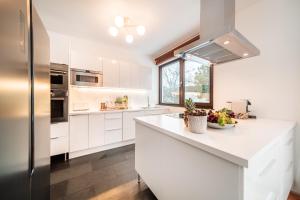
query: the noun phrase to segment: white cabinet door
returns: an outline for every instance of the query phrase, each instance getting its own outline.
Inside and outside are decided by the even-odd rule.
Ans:
[[[141,75],[139,71],[139,66],[134,64],[133,64],[131,68],[131,75],[132,73],[131,84],[132,86],[131,87],[136,89],[140,88],[140,77]]]
[[[89,145],[89,136],[88,134],[89,130],[88,115],[78,115],[74,116],[70,116],[70,140],[70,152],[73,152],[81,150],[87,149]]]
[[[89,146],[90,148],[94,147],[98,147],[102,145],[104,145],[104,114],[90,114],[89,117]]]
[[[87,70],[98,71],[102,71],[102,58],[98,56],[94,55],[87,54],[86,52],[82,52],[71,50],[71,57],[70,55],[71,63],[71,68],[74,68]]]
[[[62,122],[58,123],[54,123],[50,125],[50,137],[53,138],[64,136],[68,136],[69,130],[68,131],[69,127],[69,126],[68,122]]]
[[[122,140],[122,129],[117,129],[115,130],[106,130],[105,133],[105,144],[112,144],[117,142],[121,142]]]
[[[132,68],[130,63],[124,62],[120,62],[120,73],[119,71],[120,77],[120,87],[123,88],[131,88],[132,86]]]
[[[123,112],[123,140],[130,140],[135,138],[135,123],[134,118],[137,117],[142,116],[144,115],[144,111],[137,111],[135,112]]]
[[[49,32],[50,44],[50,62],[55,63],[64,64],[69,65],[69,47],[70,41],[69,43],[69,38],[63,35],[52,32]]]
[[[119,62],[114,60],[104,58],[103,61],[103,86],[106,87],[119,87]]]

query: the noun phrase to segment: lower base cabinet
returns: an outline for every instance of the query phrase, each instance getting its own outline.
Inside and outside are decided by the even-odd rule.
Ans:
[[[135,123],[134,118],[142,116],[149,115],[163,114],[168,112],[168,109],[146,109],[148,110],[134,111],[124,111],[108,113],[94,113],[73,115],[69,116],[69,152],[75,152],[95,148],[124,141],[127,141],[135,139]],[[60,151],[59,146],[64,142],[68,142],[68,137],[60,140],[54,141],[52,143],[53,146],[58,146],[56,151]]]
[[[90,114],[89,117],[89,148],[91,148],[100,146],[104,145],[105,138],[104,137],[104,114]]]
[[[114,130],[105,130],[104,138],[105,144],[110,144],[120,142],[122,141],[122,129],[118,129]]]
[[[52,156],[56,155],[63,154],[67,153],[69,150],[69,144],[68,140],[69,130],[69,126],[68,122],[62,122],[60,123],[55,123],[51,124],[50,129],[50,155]]]
[[[73,116],[70,116],[69,120],[70,126],[70,133],[69,131],[70,141],[69,143],[70,147],[70,152],[73,152],[88,149],[89,147],[89,118],[88,120],[89,115],[77,115]]]

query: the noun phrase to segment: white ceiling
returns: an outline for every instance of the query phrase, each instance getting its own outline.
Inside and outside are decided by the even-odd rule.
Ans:
[[[103,43],[133,50],[143,54],[152,56],[157,55],[176,43],[183,41],[197,34],[200,26],[200,0],[34,0],[35,5],[47,29],[53,31],[80,37],[88,38],[92,40],[96,40]],[[108,27],[113,25],[115,15],[121,15],[130,17],[133,22],[137,24],[143,24],[146,28],[146,34],[142,37],[135,36],[135,40],[133,44],[127,44],[124,40],[124,34],[121,34],[116,38],[111,37],[108,33]],[[243,9],[259,0],[237,0],[237,10]]]

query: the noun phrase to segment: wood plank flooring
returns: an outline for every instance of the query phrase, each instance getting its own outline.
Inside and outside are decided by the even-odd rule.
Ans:
[[[128,146],[106,151],[78,158],[72,159],[68,162],[58,161],[52,158],[51,171],[51,184],[50,188],[52,200],[64,199],[67,200],[80,200],[84,199],[103,200],[119,200],[123,199],[138,200],[156,200],[156,198],[146,185],[142,181],[141,184],[137,184],[137,174],[134,169],[134,145],[130,145]]]
[[[85,199],[100,200],[158,200],[157,199],[147,186],[142,181],[141,184],[137,184],[137,174],[134,169],[134,145],[129,145],[124,147],[97,153],[69,160],[68,162],[65,162],[60,159],[52,158],[51,165],[51,184],[50,188],[52,200],[83,200]],[[288,200],[300,200],[298,196],[291,194]]]

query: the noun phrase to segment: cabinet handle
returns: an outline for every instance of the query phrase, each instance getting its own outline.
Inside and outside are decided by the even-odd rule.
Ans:
[[[276,161],[276,159],[272,159],[271,161],[266,164],[264,168],[262,168],[258,174],[260,175],[258,176],[262,176],[269,171],[269,169],[273,167],[275,165]]]
[[[50,138],[52,139],[55,140],[53,139],[58,139],[60,137],[53,137],[55,138]]]

